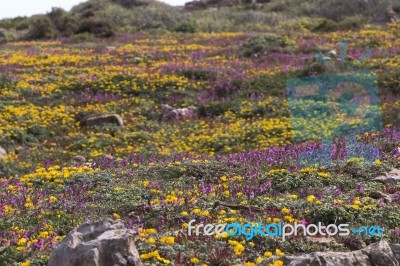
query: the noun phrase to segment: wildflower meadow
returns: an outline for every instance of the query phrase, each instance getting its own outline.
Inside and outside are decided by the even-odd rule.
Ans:
[[[151,33],[122,34],[96,43],[82,42],[69,38],[35,41],[12,41],[0,45],[0,146],[7,152],[0,160],[0,265],[47,265],[51,251],[74,228],[83,223],[109,218],[120,221],[138,233],[137,249],[144,265],[285,265],[285,256],[316,251],[348,251],[360,249],[381,239],[400,245],[400,184],[376,182],[375,178],[393,168],[400,167],[400,131],[398,127],[400,106],[400,23],[389,23],[378,27],[317,33],[303,27],[268,33],[237,32]],[[325,108],[329,111],[329,101],[320,103],[314,98],[293,102],[288,95],[287,80],[357,72],[366,69],[373,70],[379,103],[374,107],[379,113],[380,128],[367,128],[372,116],[356,122],[368,129],[354,135],[355,142],[372,148],[358,152],[345,138],[337,138],[328,143],[327,160],[301,160],[301,155],[316,158],[323,153],[325,139],[348,120],[338,115],[320,121],[313,112]],[[333,236],[325,244],[315,241],[317,237],[291,236],[285,239],[257,235],[247,242],[244,236],[214,235],[188,235],[188,222],[195,219],[197,224],[256,223],[349,224],[354,227],[375,225],[384,228],[384,235],[368,237],[364,235]],[[123,126],[113,123],[90,125],[84,123],[84,117],[102,114],[118,114],[123,121]],[[196,116],[166,119],[161,107],[164,103],[176,109],[195,107]],[[337,51],[337,55],[330,55],[330,65],[314,60],[319,51],[326,55],[329,50]],[[346,63],[340,55],[340,44],[346,42]],[[361,58],[366,51],[370,51],[370,56]]]

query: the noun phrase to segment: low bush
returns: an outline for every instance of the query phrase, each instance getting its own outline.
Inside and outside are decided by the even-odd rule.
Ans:
[[[107,20],[103,20],[96,17],[91,17],[82,20],[78,29],[77,33],[83,33],[87,32],[92,34],[96,36],[97,37],[102,37],[100,38],[107,37],[105,38],[111,37],[115,35],[115,27],[113,23]]]
[[[44,39],[48,39],[56,37],[59,33],[58,32],[54,26],[51,20],[48,16],[44,15],[38,15],[33,17],[32,16],[30,26],[28,32],[25,37],[25,39],[32,40]]]
[[[284,51],[288,49],[290,45],[286,38],[276,34],[267,33],[269,34],[254,35],[256,36],[251,37],[242,44],[239,48],[241,51],[241,53],[244,57],[261,56],[266,52],[280,52]]]

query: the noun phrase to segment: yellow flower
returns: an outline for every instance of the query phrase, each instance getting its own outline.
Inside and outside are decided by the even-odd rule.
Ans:
[[[53,204],[56,203],[58,199],[56,198],[58,197],[52,196],[49,197],[51,203]]]
[[[153,238],[148,238],[148,240],[147,238],[145,242],[148,244],[154,244],[155,243],[155,239]]]
[[[318,171],[317,175],[324,178],[328,178],[330,176],[329,173],[319,172]]]
[[[256,264],[252,262],[247,262],[242,265],[246,266],[256,266]]]
[[[205,210],[206,211],[203,211],[199,214],[202,216],[209,216],[209,211]]]
[[[17,245],[21,246],[26,244],[27,240],[26,238],[22,238],[18,241]]]
[[[226,213],[226,211],[224,210],[220,210],[222,211],[219,211],[218,215],[225,215]]]
[[[113,217],[116,219],[120,219],[121,218],[119,214],[115,213],[113,213]]]
[[[222,176],[220,177],[221,181],[226,182],[227,182],[227,177],[226,176]]]
[[[289,214],[290,212],[291,211],[287,208],[285,207],[281,209],[281,212],[284,214]]]
[[[188,216],[188,212],[186,211],[184,211],[180,213],[182,214],[180,215],[184,216]]]
[[[201,210],[197,208],[196,208],[192,210],[192,214],[197,214],[201,212]]]
[[[274,263],[270,263],[269,266],[283,266],[283,261],[279,260],[275,260],[277,261],[274,261]]]
[[[236,255],[239,256],[242,254],[245,249],[245,247],[241,244],[239,243],[235,245],[233,250]]]
[[[343,202],[344,201],[339,199],[337,200],[333,200],[333,203],[336,204],[342,204]]]
[[[272,220],[273,223],[279,223],[281,221],[280,218],[274,217]]]
[[[265,251],[267,252],[264,252],[264,256],[268,258],[272,256],[273,254],[273,253],[269,251]]]
[[[281,249],[276,249],[275,253],[277,253],[275,254],[281,257],[285,256],[285,253],[280,250]]]
[[[45,231],[39,233],[39,238],[47,238],[49,234],[49,232]]]
[[[148,253],[145,253],[140,255],[140,258],[144,260],[151,259],[151,258],[159,256],[158,250],[153,251]]]
[[[32,202],[28,202],[24,204],[25,207],[30,209],[34,209],[34,204]],[[6,212],[7,214],[7,209]]]
[[[294,200],[298,198],[298,196],[294,194],[291,194],[289,197]]]
[[[317,198],[313,195],[311,195],[307,197],[307,202],[311,203]]]
[[[260,255],[258,258],[257,256],[256,262],[258,263],[262,263],[263,259]]]
[[[27,260],[23,262],[19,265],[22,266],[30,266],[31,264],[30,260]]]
[[[55,242],[58,242],[62,240],[63,238],[63,236],[56,236],[54,239]],[[37,243],[37,240],[36,241]]]
[[[190,262],[194,264],[200,263],[199,262],[200,260],[198,258],[194,257],[190,259]]]
[[[169,236],[167,237],[162,237],[160,240],[161,243],[164,244],[173,245],[174,243],[174,238],[173,236]]]

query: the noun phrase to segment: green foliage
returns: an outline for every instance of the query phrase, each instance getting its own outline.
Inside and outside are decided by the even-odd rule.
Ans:
[[[269,33],[267,34],[262,34],[251,37],[242,44],[239,49],[244,57],[263,56],[267,52],[278,52],[287,51],[290,46],[288,39],[280,35],[276,34]]]
[[[174,31],[178,32],[189,33],[194,33],[196,32],[198,27],[195,21],[193,20],[186,20],[181,22],[175,27]]]
[[[219,101],[215,101],[217,102],[211,102],[206,105],[201,105],[199,108],[199,115],[200,117],[215,116],[221,115],[228,111],[230,107],[230,104],[228,103],[223,103]]]
[[[112,22],[95,17],[88,17],[90,18],[83,19],[80,23],[79,29],[78,29],[77,33],[83,33],[87,32],[101,38],[106,38],[114,36],[115,32],[114,33],[115,28],[114,24]]]
[[[31,22],[28,33],[25,37],[26,39],[30,40],[47,39],[57,37],[58,33],[51,20],[48,16],[44,15],[39,15],[31,18]]]
[[[64,36],[69,36],[75,34],[78,30],[79,24],[79,20],[77,16],[73,14],[68,14],[67,12],[60,8],[53,8],[51,12],[46,15],[51,19],[52,23],[57,30]]]
[[[329,19],[325,19],[312,29],[312,31],[317,32],[328,32],[340,30],[354,30],[362,28],[368,21],[366,18],[360,15],[356,15],[354,16],[349,16],[338,22]]]
[[[350,207],[340,206],[324,206],[317,208],[310,212],[307,216],[307,220],[312,221],[310,222],[316,223],[320,222],[324,224],[352,224],[356,220],[360,213],[360,211]]]
[[[112,2],[122,6],[126,8],[131,8],[139,6],[148,5],[149,3],[149,1],[143,0],[111,0]]]

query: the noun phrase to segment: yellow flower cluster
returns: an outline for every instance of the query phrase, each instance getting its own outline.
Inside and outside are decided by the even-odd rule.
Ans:
[[[65,167],[61,168],[60,166],[54,166],[49,168],[39,168],[33,173],[25,175],[21,178],[21,182],[30,182],[34,180],[38,180],[50,183],[54,183],[63,184],[66,179],[71,179],[80,174],[93,174],[96,170],[87,166],[79,167]],[[52,198],[53,201],[57,199]]]

